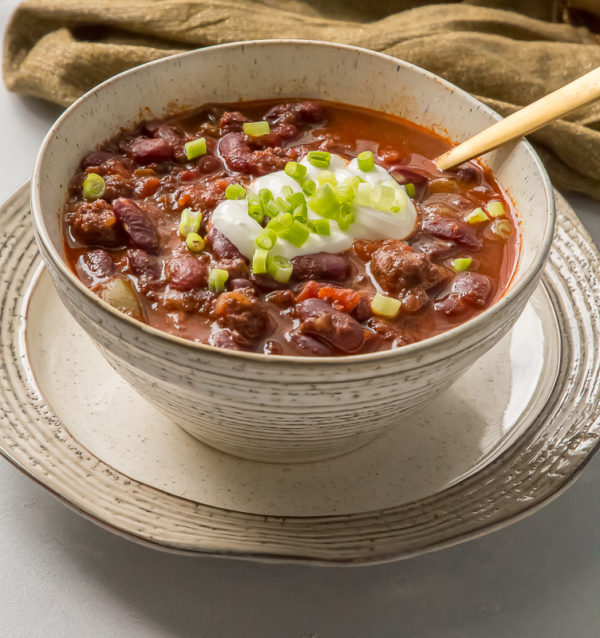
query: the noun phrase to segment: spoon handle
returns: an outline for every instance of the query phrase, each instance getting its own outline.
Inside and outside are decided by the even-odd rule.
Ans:
[[[528,134],[542,127],[551,121],[558,118],[575,109],[600,97],[600,66],[586,74],[523,108],[480,132],[464,142],[446,152],[434,160],[437,167],[441,170],[449,169],[461,163],[479,156],[515,139]]]

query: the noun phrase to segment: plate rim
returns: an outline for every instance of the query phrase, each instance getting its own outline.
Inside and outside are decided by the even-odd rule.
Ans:
[[[551,490],[540,498],[498,519],[486,522],[474,519],[472,527],[461,531],[460,527],[443,539],[409,549],[390,551],[379,551],[375,554],[366,553],[362,556],[321,558],[287,553],[230,548],[226,549],[210,547],[186,547],[165,539],[152,538],[125,528],[90,511],[45,481],[19,459],[12,455],[0,439],[0,453],[13,465],[74,511],[104,528],[143,545],[166,551],[195,556],[216,556],[245,559],[266,562],[290,562],[315,565],[350,566],[385,563],[452,546],[503,528],[534,513],[562,494],[580,475],[600,447],[600,439],[596,433],[594,444],[585,450],[585,456],[577,455],[570,472],[559,480],[554,480]],[[168,499],[176,499],[194,507],[200,506],[245,517],[286,521],[299,520],[308,523],[312,521],[336,519],[340,522],[363,515],[384,515],[386,511],[408,507],[418,507],[419,501],[368,513],[302,517],[278,516],[262,516],[203,504],[142,483],[112,468],[113,472],[148,490],[160,493]],[[496,458],[462,481],[426,498],[441,499],[470,482],[487,470],[513,454],[533,430],[543,430],[545,423],[541,423],[534,429],[539,414],[524,432]],[[590,255],[597,260],[599,256],[591,238],[564,198],[556,193],[558,206],[564,219]],[[20,186],[0,208],[0,216],[12,205],[18,206],[21,198],[19,212],[27,211],[29,206],[27,198],[28,182]],[[552,294],[544,270],[544,286],[556,313]],[[18,319],[19,326],[9,335],[8,341],[15,341],[15,335],[20,335],[22,319]],[[63,429],[78,445],[83,447],[63,425]],[[38,265],[31,267],[32,272],[39,270],[39,253],[37,259]],[[0,409],[0,427],[6,416]],[[19,300],[21,305],[25,305],[22,288]],[[103,464],[107,464],[87,450],[88,454]],[[549,404],[556,392],[554,387],[550,394]],[[593,274],[596,280],[600,269],[596,267]],[[600,418],[597,414],[592,422],[597,425]],[[561,382],[559,369],[555,386]],[[25,287],[28,292],[32,284],[30,280]],[[28,381],[26,374],[22,384],[27,385]],[[5,379],[0,377],[0,385],[5,384]],[[48,410],[50,418],[55,416]],[[35,392],[41,394],[36,386]]]

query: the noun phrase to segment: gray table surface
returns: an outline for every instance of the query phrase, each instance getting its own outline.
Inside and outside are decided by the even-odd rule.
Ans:
[[[73,513],[0,458],[0,635],[8,638],[109,637],[308,638],[388,638],[405,637],[482,638],[594,638],[600,633],[600,456],[591,462],[577,483],[562,496],[532,517],[486,537],[440,552],[382,566],[347,568],[316,568],[280,565],[259,565],[242,561],[175,556],[144,548],[110,534]],[[9,94],[3,87],[0,91],[0,197],[2,201],[29,176],[38,145],[59,110],[51,105]],[[596,241],[600,241],[600,206],[584,196],[568,196]],[[3,28],[16,0],[0,0],[0,24]]]

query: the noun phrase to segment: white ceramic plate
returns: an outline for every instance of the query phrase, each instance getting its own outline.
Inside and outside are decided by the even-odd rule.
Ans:
[[[115,373],[61,304],[39,259],[28,220],[27,191],[24,185],[0,210],[0,450],[8,459],[75,509],[117,533],[164,549],[255,558],[327,563],[366,563],[404,557],[465,540],[504,525],[537,509],[566,486],[595,451],[600,426],[598,349],[600,293],[597,251],[566,202],[558,195],[559,222],[550,261],[541,284],[513,330],[434,403],[406,424],[349,455],[318,463],[287,465],[265,464],[237,459],[202,445],[156,411]]]

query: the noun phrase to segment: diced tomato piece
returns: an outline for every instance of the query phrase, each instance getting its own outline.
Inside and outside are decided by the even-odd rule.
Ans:
[[[297,303],[299,303],[307,299],[312,298],[318,298],[319,290],[325,285],[311,280],[306,283],[301,292],[297,295],[296,299]]]
[[[356,291],[350,289],[342,288],[327,285],[322,287],[318,291],[318,298],[322,299],[332,304],[333,307],[338,310],[349,313],[360,303],[360,294]]]

